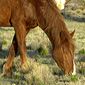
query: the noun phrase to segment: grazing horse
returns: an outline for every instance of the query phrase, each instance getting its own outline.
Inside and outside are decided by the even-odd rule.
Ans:
[[[52,0],[0,0],[0,26],[13,26],[15,31],[15,32],[11,46],[10,46],[8,55],[7,60],[3,67],[3,74],[5,75],[10,74],[13,63],[14,58],[19,50],[21,62],[21,68],[22,72],[26,72],[29,68],[29,64],[28,66],[27,61],[26,47],[25,38],[29,31],[35,27],[37,26],[41,27],[41,28],[47,35],[52,44],[53,47],[52,52],[52,56],[55,61],[58,65],[64,72],[65,74],[69,74],[73,72],[75,70],[74,67],[75,67],[74,60],[74,51],[75,47],[73,42],[72,37],[74,33],[75,32],[69,33],[69,31],[67,29],[66,24],[65,26],[64,20],[61,14],[54,1]]]

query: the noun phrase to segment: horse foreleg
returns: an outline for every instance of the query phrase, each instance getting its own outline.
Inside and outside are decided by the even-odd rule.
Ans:
[[[16,38],[16,36],[15,34],[11,45],[12,46],[10,46],[8,55],[7,60],[3,67],[3,74],[5,75],[9,75],[10,74],[12,69],[11,70],[14,58],[16,55],[18,51],[18,46]],[[28,34],[29,30],[30,29],[26,29],[26,35]],[[25,36],[25,37],[26,37],[27,36]]]
[[[21,71],[24,72],[28,71],[28,67],[29,67],[27,60],[26,46],[25,39],[27,32],[25,25],[21,22],[22,23],[17,23],[19,24],[15,25],[15,30],[17,42],[19,50],[21,61]]]
[[[12,66],[14,58],[17,52],[18,48],[16,37],[15,34],[12,42],[12,45],[10,46],[8,55],[7,60],[3,67],[3,73],[6,75],[10,73],[11,71]]]
[[[9,75],[7,74],[11,73],[11,70],[14,58],[15,57],[18,50],[17,39],[16,41],[16,36],[15,34],[11,45],[12,46],[10,46],[8,55],[7,60],[3,67],[3,74],[5,75]]]

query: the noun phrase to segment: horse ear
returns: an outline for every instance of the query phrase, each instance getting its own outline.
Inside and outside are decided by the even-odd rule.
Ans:
[[[75,32],[75,29],[74,31],[70,33],[71,37],[73,37]]]

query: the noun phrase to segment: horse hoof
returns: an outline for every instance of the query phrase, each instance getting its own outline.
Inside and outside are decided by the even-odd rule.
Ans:
[[[22,64],[21,67],[21,72],[24,73],[28,73],[30,71],[30,67],[31,67],[29,62],[26,62]]]
[[[8,67],[5,63],[3,66],[3,72],[0,76],[0,77],[7,76],[8,76],[8,77],[12,75],[12,71],[11,67]]]

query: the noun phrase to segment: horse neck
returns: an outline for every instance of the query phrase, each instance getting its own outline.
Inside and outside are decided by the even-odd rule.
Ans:
[[[37,18],[38,18],[39,25],[42,29],[45,29],[49,23],[50,24],[50,22],[48,22],[52,20],[52,16],[54,16],[55,15],[54,10],[59,9],[56,7],[56,4],[54,4],[53,0],[34,0],[35,10],[36,10]],[[52,7],[51,5],[53,5]],[[52,3],[50,4],[50,3]],[[56,8],[55,7],[56,7]],[[59,10],[58,11],[59,11]]]
[[[41,28],[47,35],[52,43],[52,44],[54,47],[57,42],[57,45],[60,44],[59,37],[61,31],[64,30],[68,32],[64,22],[61,14],[60,13],[59,9],[58,9],[53,1],[54,0],[35,0],[35,7],[38,21],[39,25]]]

